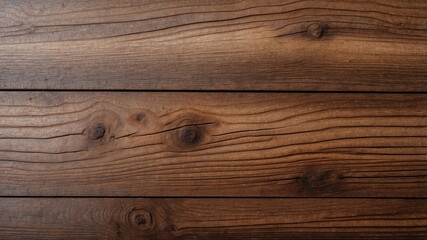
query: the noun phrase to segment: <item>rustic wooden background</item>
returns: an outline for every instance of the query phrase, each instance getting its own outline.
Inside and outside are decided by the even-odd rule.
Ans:
[[[427,239],[427,0],[83,0],[0,0],[0,239],[331,239]]]

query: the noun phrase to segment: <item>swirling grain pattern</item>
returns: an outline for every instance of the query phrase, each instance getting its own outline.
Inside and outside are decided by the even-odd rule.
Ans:
[[[365,239],[425,239],[427,235],[427,209],[426,200],[416,199],[247,199],[212,199],[206,198],[176,199],[138,199],[57,198],[51,199],[29,198],[9,198],[0,200],[0,234],[4,240],[27,239],[157,239],[279,239]]]
[[[296,94],[268,93],[142,93],[16,92],[0,94],[0,196],[190,196],[303,197],[427,197],[427,99],[426,95],[378,94],[328,94],[318,93]]]

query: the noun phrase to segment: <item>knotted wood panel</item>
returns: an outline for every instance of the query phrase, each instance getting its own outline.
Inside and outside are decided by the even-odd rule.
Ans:
[[[24,92],[2,92],[0,98],[0,195],[5,196],[185,196],[336,197],[427,197],[427,95],[376,94],[292,94],[270,93],[263,94],[241,93],[148,93]]]
[[[244,238],[257,239],[310,239],[314,240],[321,239],[394,239],[398,240],[423,239],[427,238],[427,205],[425,199],[279,199],[211,199],[207,198],[177,199],[143,199],[61,198],[50,199],[30,198],[8,198],[0,200],[0,234],[3,240],[32,239],[141,239],[240,239]]]
[[[301,91],[348,91],[427,92],[427,2],[423,0],[372,0],[368,1],[304,0],[299,1],[289,0],[217,0],[213,1],[193,0],[178,1],[94,0],[0,0],[0,89],[55,89],[204,90],[272,90]]]

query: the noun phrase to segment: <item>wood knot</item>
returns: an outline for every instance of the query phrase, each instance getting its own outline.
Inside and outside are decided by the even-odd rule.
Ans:
[[[333,186],[339,183],[343,179],[342,175],[336,172],[328,170],[329,171],[322,171],[308,170],[308,171],[304,173],[301,177],[297,178],[297,182],[302,185],[303,188],[308,189],[317,189],[329,187]]]
[[[187,126],[182,129],[180,133],[181,139],[182,142],[186,145],[194,145],[200,142],[202,135],[201,129],[197,126]]]
[[[135,222],[137,225],[143,225],[147,223],[147,219],[146,217],[142,215],[138,215],[137,217],[136,215]]]
[[[137,126],[138,127],[143,126],[147,126],[149,116],[144,112],[137,112],[130,115],[129,116],[129,122],[133,125]]]
[[[88,137],[90,140],[97,141],[104,139],[105,135],[106,137],[107,128],[105,124],[101,123],[98,123],[89,128]]]
[[[97,127],[92,130],[91,137],[92,140],[97,140],[103,138],[105,134],[105,128],[101,126],[99,126]]]
[[[320,25],[316,23],[315,23],[308,26],[307,31],[308,35],[313,39],[321,39],[325,32],[325,30],[324,26]]]
[[[144,119],[145,115],[144,117],[144,114],[140,113],[138,114],[137,114],[134,116],[135,120],[135,121],[140,122]]]
[[[152,215],[148,210],[142,209],[134,209],[130,212],[129,217],[129,222],[136,227],[142,230],[147,231],[148,231],[152,229],[154,224],[153,225],[154,220]]]

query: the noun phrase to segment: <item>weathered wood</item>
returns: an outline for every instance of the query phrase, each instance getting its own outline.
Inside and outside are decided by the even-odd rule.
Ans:
[[[193,199],[67,199],[7,198],[0,200],[0,238],[4,240],[13,239],[133,239],[285,239],[397,239],[427,239],[427,200],[423,199],[413,200],[365,199]]]
[[[427,95],[417,94],[406,95],[392,94],[288,94],[270,93],[266,94],[238,93],[125,93],[21,92],[2,92],[0,98],[0,196],[262,196],[307,197],[331,196],[340,197],[427,197]]]
[[[193,0],[178,1],[96,0],[0,0],[0,89],[131,89],[265,90],[354,91],[396,91],[427,92],[427,0],[385,0],[353,1],[319,0],[315,1],[273,0],[217,0],[213,1]]]

